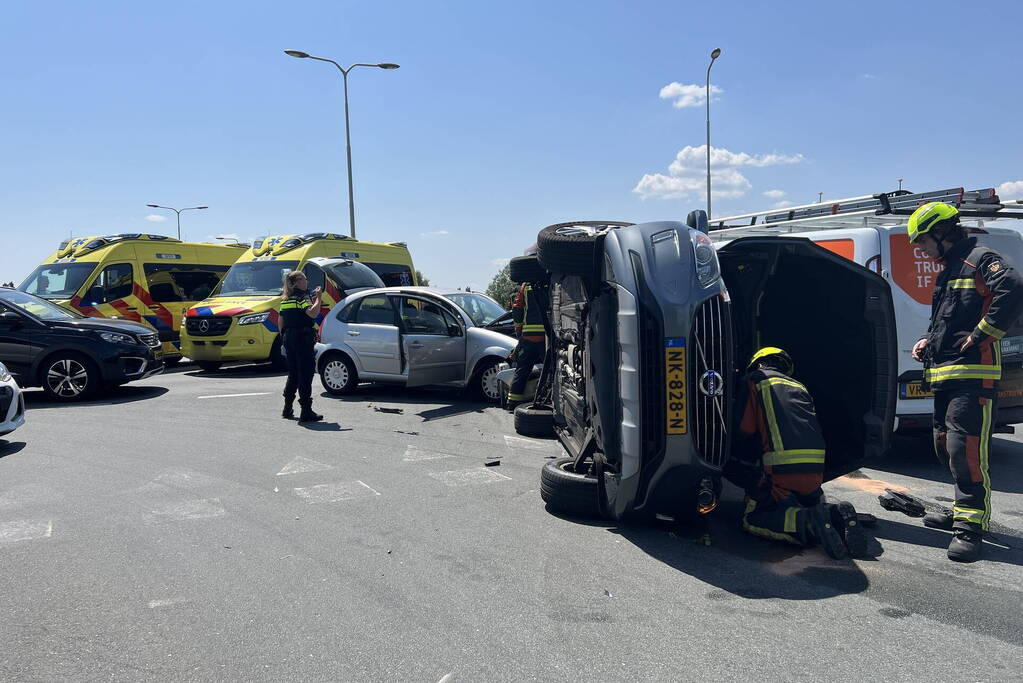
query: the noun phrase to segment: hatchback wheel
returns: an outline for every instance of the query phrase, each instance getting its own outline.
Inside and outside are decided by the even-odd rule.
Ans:
[[[327,357],[321,365],[320,370],[321,383],[326,391],[335,395],[342,395],[351,393],[358,384],[358,377],[354,366],[348,358],[339,354],[334,354]]]
[[[81,400],[90,396],[99,390],[101,382],[98,369],[91,361],[84,357],[70,354],[53,356],[45,362],[41,370],[42,376],[42,386],[47,395],[54,400],[65,401]]]
[[[491,358],[482,362],[478,368],[472,384],[472,392],[477,399],[486,401],[492,403],[498,403],[501,398],[501,390],[500,383],[497,378],[500,361],[495,358]]]

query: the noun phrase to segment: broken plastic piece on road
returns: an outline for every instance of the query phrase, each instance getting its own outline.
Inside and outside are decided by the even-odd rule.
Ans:
[[[926,511],[925,505],[919,500],[911,495],[891,490],[886,488],[884,493],[878,496],[878,501],[882,508],[891,511],[897,511],[912,517],[923,517]]]
[[[498,466],[501,464],[501,460],[497,459],[498,460],[491,460],[484,463],[485,468],[486,467],[491,467]]]
[[[414,431],[413,431],[394,430],[395,433],[418,436],[420,432]]]
[[[398,408],[374,407],[374,411],[379,412],[391,414],[403,414],[403,409]]]

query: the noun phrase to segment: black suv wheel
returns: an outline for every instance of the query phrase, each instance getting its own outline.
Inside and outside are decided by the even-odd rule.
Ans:
[[[514,257],[509,263],[509,276],[512,281],[518,284],[544,282],[549,278],[549,274],[540,263],[538,257],[534,255]]]
[[[59,401],[69,401],[82,400],[94,394],[100,389],[101,379],[99,371],[91,360],[82,355],[70,353],[58,353],[45,360],[40,369],[41,384],[45,392],[51,399]]]
[[[539,263],[548,271],[569,275],[589,276],[594,272],[598,239],[612,229],[631,225],[630,223],[610,222],[586,222],[562,223],[549,226],[539,232],[537,242]]]
[[[577,473],[572,469],[574,460],[570,458],[563,458],[546,463],[541,472],[541,497],[550,508],[569,514],[585,517],[602,517],[598,496],[599,492],[597,479],[587,473]]]

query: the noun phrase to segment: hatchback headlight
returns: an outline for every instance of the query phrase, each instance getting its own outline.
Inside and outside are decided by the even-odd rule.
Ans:
[[[694,230],[690,230],[691,241],[693,246],[695,263],[698,279],[702,287],[708,287],[716,282],[720,276],[720,269],[715,249],[711,240],[705,233]]]
[[[0,363],[0,382],[6,382],[11,380],[12,376],[6,366],[2,363]]]
[[[265,312],[261,313],[250,314],[239,317],[238,325],[249,325],[262,323],[267,320],[269,316],[269,312]]]
[[[115,332],[101,331],[98,335],[104,340],[111,343],[122,344],[136,344],[140,343],[136,339],[129,335]]]

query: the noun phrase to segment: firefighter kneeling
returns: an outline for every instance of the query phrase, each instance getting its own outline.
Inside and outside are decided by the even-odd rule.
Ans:
[[[847,502],[832,505],[825,503],[822,487],[825,464],[825,444],[810,394],[802,384],[792,379],[793,365],[788,353],[777,347],[765,347],[754,354],[749,364],[745,384],[748,395],[739,427],[740,441],[737,452],[744,459],[732,459],[725,466],[724,477],[746,490],[746,507],[742,523],[744,530],[754,535],[802,546],[821,545],[830,557],[840,559],[850,554],[858,557],[866,552],[866,538],[857,521],[855,508]]]

